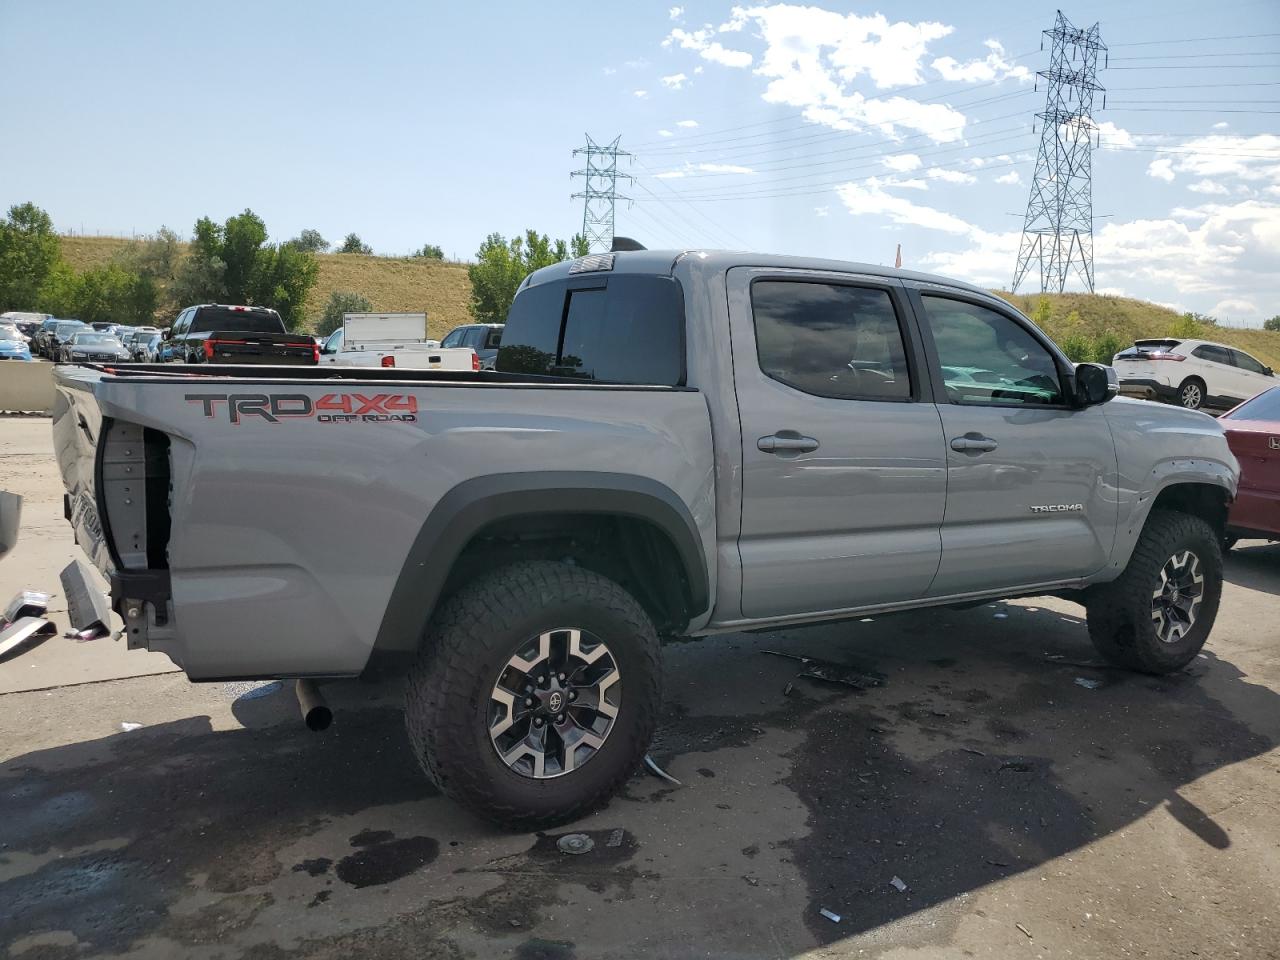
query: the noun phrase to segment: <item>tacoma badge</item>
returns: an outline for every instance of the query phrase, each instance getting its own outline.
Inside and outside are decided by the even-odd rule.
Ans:
[[[1030,510],[1034,513],[1082,512],[1084,508],[1082,503],[1076,503],[1073,504],[1031,505]]]

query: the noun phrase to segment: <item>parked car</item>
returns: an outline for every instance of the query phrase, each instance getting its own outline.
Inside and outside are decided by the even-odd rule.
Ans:
[[[77,320],[65,320],[59,319],[51,327],[43,331],[44,337],[41,351],[45,357],[55,361],[59,359],[62,346],[73,336],[80,331],[90,329],[87,325]]]
[[[1249,354],[1226,345],[1200,340],[1165,339],[1136,340],[1134,346],[1115,355],[1112,364],[1116,367],[1122,394],[1181,404],[1190,410],[1204,407],[1228,408],[1276,384],[1274,372]]]
[[[301,376],[243,368],[193,368],[160,378],[140,369],[56,368],[53,434],[76,540],[106,574],[131,647],[165,651],[195,680],[407,674],[406,725],[419,763],[450,797],[509,826],[553,824],[582,815],[627,782],[644,755],[660,714],[660,635],[697,636],[1051,593],[1085,603],[1091,640],[1111,663],[1161,674],[1190,664],[1208,637],[1220,602],[1225,514],[1239,471],[1218,421],[1187,410],[1119,399],[1112,368],[1071,362],[1033,323],[1002,300],[968,284],[891,268],[745,253],[632,251],[584,257],[534,272],[515,294],[494,374],[324,367]],[[942,368],[990,370],[1000,382],[945,377]],[[299,681],[300,701],[314,704],[315,684]]]
[[[159,333],[159,328],[148,326],[126,328],[119,336],[122,344],[135,359],[147,340],[153,335]]]
[[[44,321],[50,318],[49,314],[36,312],[20,311],[8,311],[0,315],[0,323],[11,322],[16,325],[21,332],[34,339],[36,333]]]
[[[131,360],[131,356],[118,339],[111,334],[96,332],[90,329],[83,329],[76,332],[60,347],[57,360],[64,363],[101,362],[122,362]]]
[[[468,324],[456,327],[447,334],[440,343],[443,348],[470,347],[476,352],[480,362],[481,369],[493,370],[501,343],[504,324]]]
[[[1227,441],[1240,464],[1241,474],[1237,497],[1231,506],[1227,522],[1227,548],[1240,538],[1280,540],[1280,384],[1267,390],[1222,415],[1219,421],[1225,430]]]
[[[252,364],[314,364],[318,362],[319,348],[309,335],[288,333],[279,314],[273,309],[256,306],[205,304],[188,307],[181,311],[166,336],[171,345],[167,358],[185,363]]]
[[[123,330],[122,326],[115,322],[106,322],[98,321],[88,324],[92,329],[97,332],[107,333],[119,337]]]
[[[426,314],[346,314],[342,325],[326,339],[320,350],[320,364],[327,365],[413,369],[480,370],[480,362],[474,350],[469,347],[444,348],[440,342],[426,338]]]
[[[33,360],[27,341],[24,337],[16,328],[5,325],[0,325],[0,360],[16,360],[29,361]]]
[[[157,331],[144,340],[138,338],[133,352],[135,361],[140,362],[155,363],[162,362],[160,352],[165,343],[161,333]]]

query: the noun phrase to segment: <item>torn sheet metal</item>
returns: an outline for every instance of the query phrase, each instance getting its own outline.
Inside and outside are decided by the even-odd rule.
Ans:
[[[57,628],[52,622],[36,617],[26,617],[4,628],[0,633],[0,663],[38,645],[55,633]]]
[[[6,626],[26,617],[44,618],[51,595],[45,592],[30,590],[23,590],[16,594],[5,608],[2,625]]]

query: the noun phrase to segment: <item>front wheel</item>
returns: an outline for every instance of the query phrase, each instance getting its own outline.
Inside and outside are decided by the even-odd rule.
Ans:
[[[418,660],[410,671],[406,699],[406,725],[413,749],[425,772],[446,794],[484,817],[513,828],[544,827],[574,819],[605,802],[638,767],[652,737],[660,706],[659,642],[652,622],[634,598],[613,581],[587,570],[554,562],[527,562],[501,568],[468,585],[444,602],[434,618]]]
[[[1223,567],[1220,538],[1204,519],[1176,511],[1154,510],[1149,517],[1124,573],[1115,581],[1093,588],[1086,604],[1089,635],[1099,653],[1112,663],[1142,672],[1158,674],[1170,673],[1185,667],[1203,648],[1214,622],[1222,594]]]

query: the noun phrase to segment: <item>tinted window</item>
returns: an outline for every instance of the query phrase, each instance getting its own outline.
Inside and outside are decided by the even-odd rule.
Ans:
[[[1064,400],[1056,363],[1048,349],[1012,318],[989,308],[941,297],[924,295],[922,299],[942,367],[948,395],[952,402],[966,404],[1062,404]]]
[[[496,349],[500,346],[502,338],[502,329],[500,328],[489,328],[487,334],[485,344],[485,348],[490,349]]]
[[[1228,350],[1224,348],[1211,345],[1202,345],[1193,349],[1192,356],[1206,361],[1218,363],[1230,366],[1233,365]]]
[[[1231,353],[1236,365],[1242,369],[1252,373],[1261,374],[1265,375],[1265,369],[1262,364],[1250,356],[1238,350],[1232,350]]]
[[[481,348],[485,337],[485,328],[479,327],[474,327],[468,330],[462,341],[462,346],[470,347],[477,350]]]
[[[681,385],[684,377],[683,299],[678,283],[667,277],[618,275],[591,281],[556,281],[524,289],[516,297],[504,327],[496,365],[497,371],[530,374],[571,376],[619,383]]]
[[[890,296],[886,290],[817,282],[764,280],[752,284],[752,304],[759,362],[762,371],[772,378],[807,393],[842,399],[909,399],[911,390],[902,336]]]
[[[452,348],[460,346],[463,336],[465,332],[465,328],[456,328],[447,335],[441,343],[441,348]]]
[[[1280,423],[1280,387],[1266,390],[1239,407],[1224,419],[1245,420],[1274,421]]]
[[[190,332],[204,332],[225,330],[258,333],[285,333],[283,322],[275,312],[239,311],[227,308],[198,308],[190,327]]]

